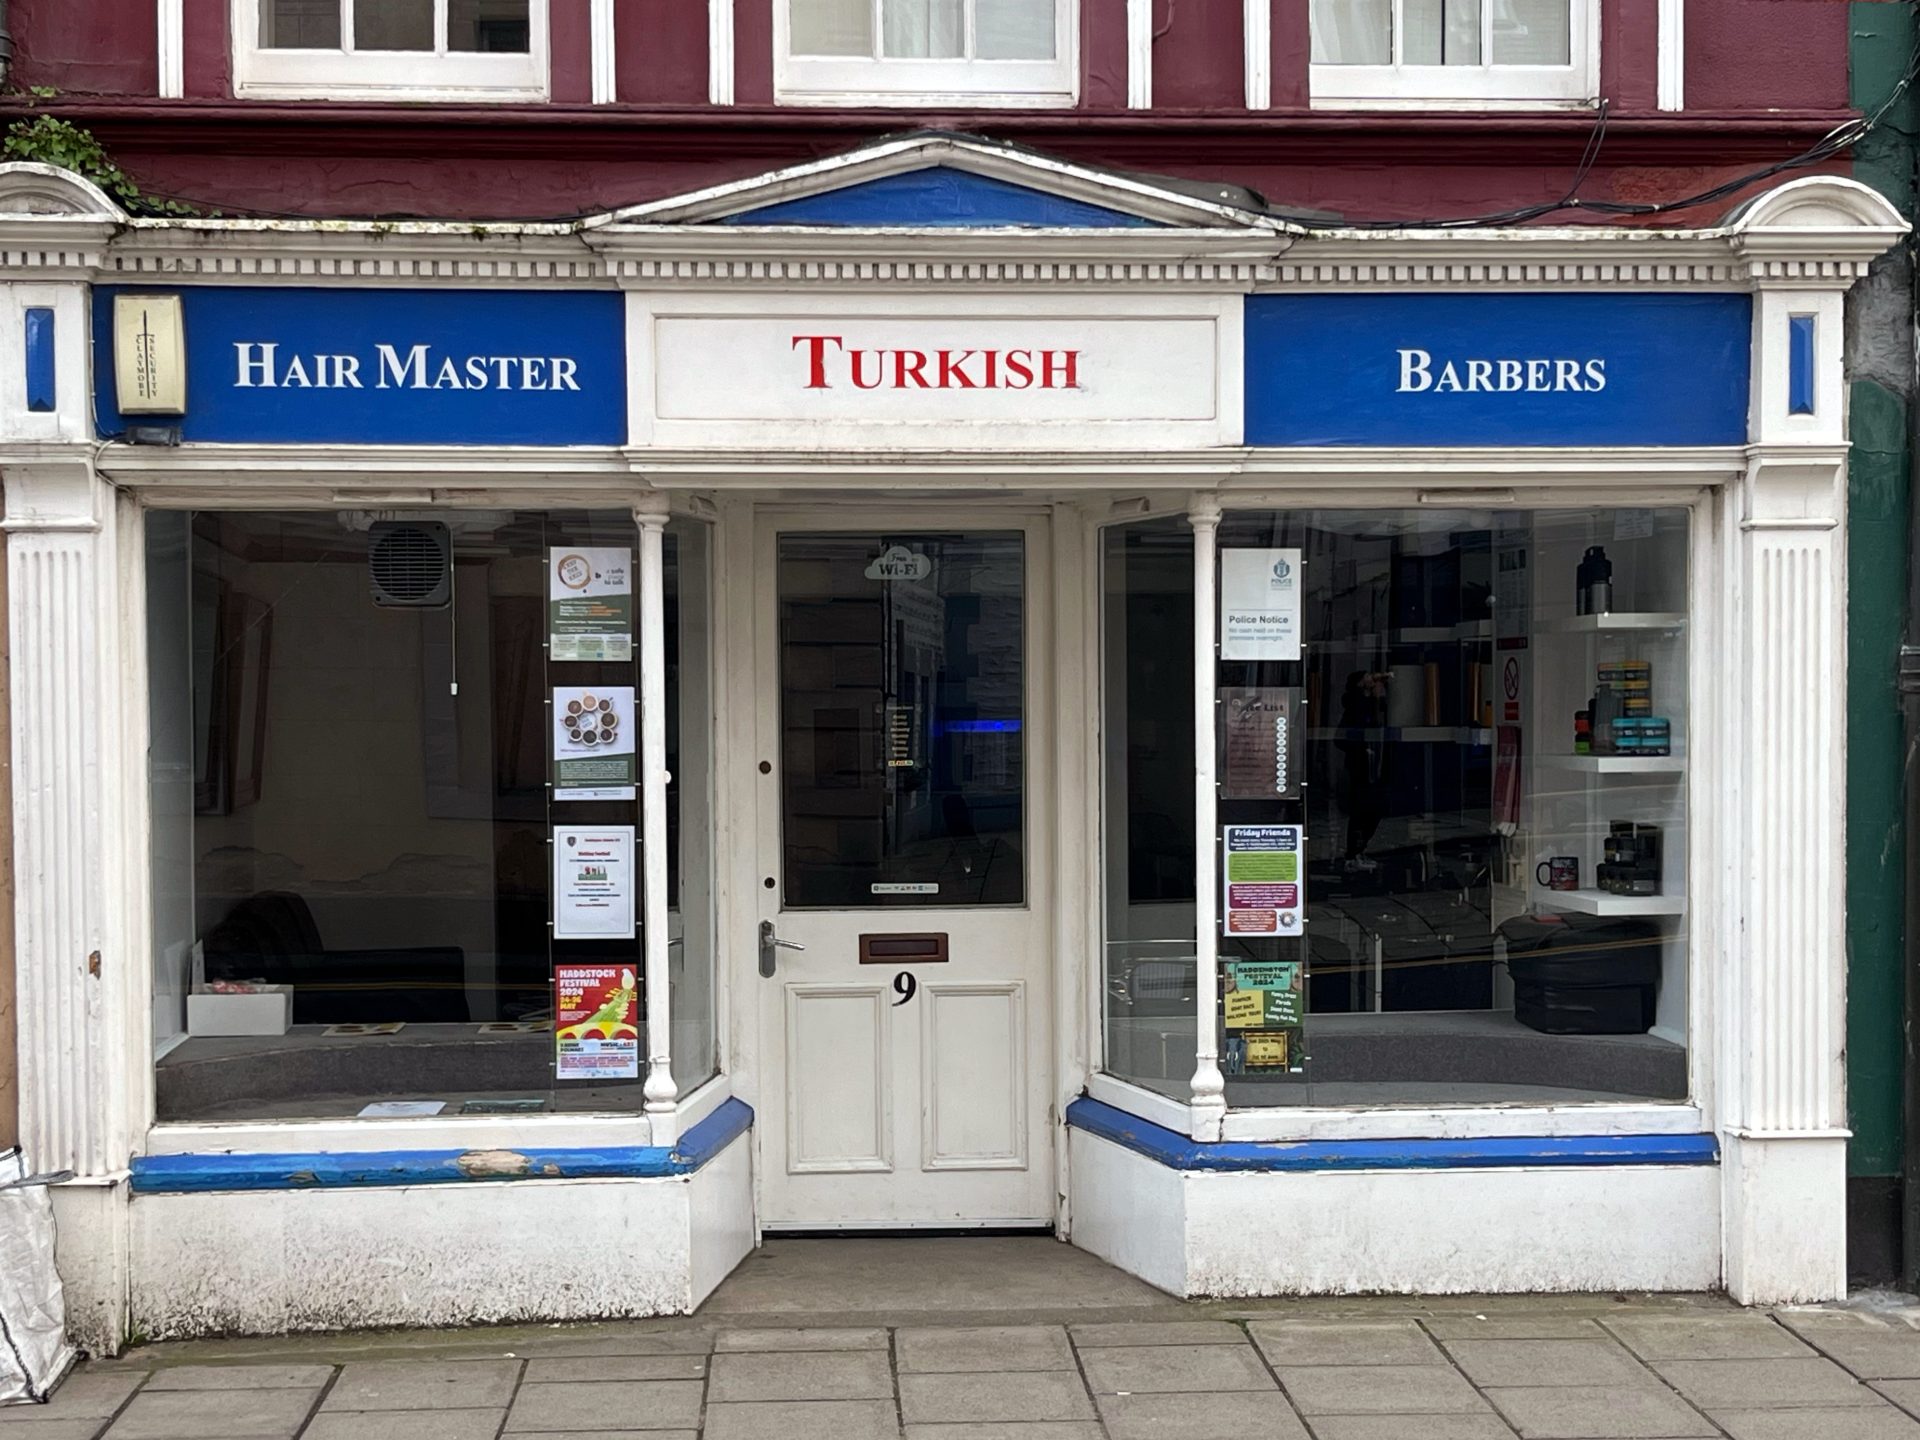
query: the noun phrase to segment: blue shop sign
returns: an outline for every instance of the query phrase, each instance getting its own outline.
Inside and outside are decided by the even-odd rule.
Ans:
[[[186,414],[179,420],[185,442],[401,445],[618,445],[627,439],[624,297],[615,292],[197,287],[182,287],[187,366]],[[123,433],[129,421],[118,412],[113,365],[113,297],[126,289],[102,286],[94,291],[98,429],[108,439]]]
[[[1258,295],[1246,303],[1246,444],[1253,446],[1674,446],[1745,444],[1748,435],[1751,306],[1746,295],[1592,294]]]

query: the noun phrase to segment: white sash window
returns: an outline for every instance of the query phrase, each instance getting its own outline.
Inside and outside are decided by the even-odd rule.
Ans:
[[[235,90],[241,96],[284,98],[487,100],[545,99],[548,92],[547,0],[234,0]]]
[[[1044,106],[1071,103],[1074,94],[1076,0],[776,0],[776,80],[780,99],[789,103],[937,105],[959,99],[970,105]]]
[[[1597,86],[1597,5],[1591,0],[1311,0],[1311,88],[1315,104],[1346,106],[1377,105],[1579,104],[1593,100]]]

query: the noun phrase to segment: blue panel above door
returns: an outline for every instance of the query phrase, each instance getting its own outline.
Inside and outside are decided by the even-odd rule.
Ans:
[[[851,184],[843,188],[765,206],[726,217],[723,223],[734,225],[779,225],[837,227],[929,227],[1126,228],[1148,226],[1154,223],[1123,212],[948,167],[933,167]]]

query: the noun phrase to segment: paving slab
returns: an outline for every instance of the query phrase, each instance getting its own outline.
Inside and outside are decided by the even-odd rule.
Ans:
[[[887,1350],[888,1332],[882,1328],[755,1328],[721,1330],[715,1336],[712,1348],[717,1353],[836,1351],[840,1350]]]
[[[1881,1403],[1873,1390],[1833,1362],[1819,1358],[1761,1360],[1666,1361],[1650,1362],[1655,1370],[1688,1400],[1703,1409],[1746,1409],[1802,1407],[1833,1408]]]
[[[116,1412],[148,1377],[146,1371],[98,1371],[83,1369],[69,1374],[47,1404],[0,1407],[0,1426],[16,1424],[46,1425],[55,1421],[104,1420]]]
[[[703,1440],[900,1440],[900,1427],[893,1402],[867,1401],[830,1401],[822,1402],[758,1402],[709,1405]]]
[[[1489,1315],[1424,1316],[1419,1323],[1429,1334],[1439,1339],[1602,1339],[1607,1336],[1597,1320],[1589,1316],[1547,1314],[1529,1315]]]
[[[609,1382],[557,1384],[521,1384],[512,1404],[503,1433],[514,1434],[538,1431],[607,1429],[656,1430],[690,1429],[699,1426],[704,1387],[699,1381],[615,1381]]]
[[[1289,1398],[1304,1416],[1343,1414],[1422,1414],[1467,1413],[1486,1410],[1486,1403],[1457,1371],[1447,1366],[1376,1365],[1372,1366],[1276,1367],[1276,1372]]]
[[[333,1366],[322,1364],[298,1365],[241,1364],[237,1365],[187,1365],[155,1370],[145,1388],[149,1392],[173,1390],[223,1390],[253,1388],[321,1388],[333,1376]]]
[[[716,1347],[713,1332],[675,1332],[626,1336],[542,1337],[522,1344],[515,1353],[524,1357],[554,1357],[707,1355]]]
[[[1615,1337],[1646,1360],[1696,1360],[1810,1358],[1815,1353],[1781,1325],[1763,1315],[1734,1314],[1707,1316],[1650,1316],[1609,1318],[1605,1323]]]
[[[319,1393],[317,1388],[294,1389],[255,1389],[220,1391],[177,1391],[137,1394],[104,1434],[111,1440],[240,1440],[291,1440],[307,1418]]]
[[[535,1358],[528,1361],[524,1378],[525,1383],[571,1383],[634,1380],[695,1380],[704,1378],[708,1372],[708,1357],[701,1355],[641,1356],[609,1355],[594,1357]]]
[[[1353,1416],[1318,1416],[1311,1422],[1315,1440],[1514,1440],[1515,1432],[1494,1414],[1444,1415]]]
[[[1414,1320],[1337,1321],[1306,1320],[1250,1321],[1247,1331],[1273,1365],[1442,1365],[1447,1359]]]
[[[512,1399],[522,1364],[517,1360],[474,1361],[364,1361],[346,1364],[322,1408],[327,1411],[429,1410],[452,1408],[505,1407]]]
[[[1308,1430],[1279,1393],[1249,1391],[1208,1396],[1176,1393],[1096,1396],[1110,1440],[1308,1440]]]
[[[1079,1375],[1075,1372],[977,1373],[960,1374],[915,1374],[899,1376],[901,1414],[906,1423],[1049,1421],[1094,1419],[1095,1411]]]
[[[1546,1387],[1487,1390],[1486,1396],[1524,1440],[1680,1440],[1717,1435],[1716,1426],[1670,1391],[1650,1386],[1624,1389],[1608,1386],[1589,1387]]]
[[[716,1402],[854,1400],[890,1400],[894,1394],[887,1353],[873,1351],[811,1352],[729,1353],[714,1356],[707,1397]]]
[[[1275,1382],[1253,1349],[1243,1342],[1235,1345],[1110,1347],[1087,1350],[1080,1358],[1089,1389],[1098,1394],[1177,1392],[1215,1393],[1225,1391],[1272,1390]]]
[[[1710,1412],[1710,1417],[1735,1440],[1855,1440],[1920,1440],[1920,1423],[1890,1405],[1876,1408],[1812,1409]]]
[[[1076,1362],[1064,1328],[1059,1326],[997,1326],[993,1327],[903,1328],[894,1333],[894,1352],[900,1373],[1017,1372],[1021,1371],[1073,1369]]]
[[[41,1420],[32,1422],[32,1429],[9,1430],[9,1434],[33,1440],[93,1440],[107,1422],[103,1417],[89,1419]]]
[[[1056,1422],[982,1422],[951,1424],[915,1424],[906,1426],[906,1440],[1106,1440],[1105,1432],[1097,1421],[1060,1421]]]
[[[507,1411],[502,1408],[429,1411],[334,1412],[316,1416],[300,1434],[301,1440],[495,1440]]]
[[[1648,1371],[1628,1350],[1608,1340],[1457,1340],[1445,1342],[1445,1348],[1465,1375],[1478,1386],[1520,1387],[1546,1385],[1660,1385],[1660,1379]]]
[[[1872,1381],[1870,1387],[1912,1415],[1920,1416],[1920,1381]]]
[[[1862,1379],[1920,1379],[1920,1331],[1894,1319],[1846,1314],[1814,1313],[1783,1313],[1780,1320],[1816,1348]]]
[[[1074,1345],[1080,1349],[1113,1346],[1133,1346],[1212,1345],[1237,1343],[1245,1340],[1246,1334],[1239,1325],[1221,1321],[1192,1321],[1146,1322],[1134,1323],[1122,1322],[1071,1325],[1070,1331]]]

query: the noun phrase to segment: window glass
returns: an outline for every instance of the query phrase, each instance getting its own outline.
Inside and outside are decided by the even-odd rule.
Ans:
[[[1054,4],[1032,0],[975,0],[975,50],[980,59],[1049,60],[1055,58],[1056,20]]]
[[[1023,538],[1017,534],[787,534],[778,539],[783,903],[789,909],[1014,905],[1024,901],[1024,655]]]
[[[1195,992],[1195,862],[1193,704],[1193,534],[1182,520],[1157,520],[1107,530],[1103,562],[1104,706],[1103,746],[1105,865],[1105,1068],[1113,1074],[1184,1099],[1193,1070],[1197,1028]]]
[[[791,0],[789,15],[790,50],[797,55],[867,57],[873,54],[873,8],[871,0]]]
[[[1481,63],[1482,0],[1404,0],[1403,63],[1426,65]]]
[[[447,48],[454,52],[526,53],[530,46],[530,21],[528,0],[447,0]]]
[[[882,0],[884,55],[889,58],[956,59],[966,56],[966,0]]]
[[[342,43],[340,0],[260,0],[260,44],[266,48],[303,49],[337,49]]]
[[[1220,526],[1220,640],[1213,684],[1218,814],[1220,1053],[1233,1106],[1531,1104],[1687,1097],[1687,511],[1669,510],[1493,513],[1428,510],[1231,512]],[[1110,1066],[1152,1085],[1153,1067],[1140,1061],[1139,976],[1116,972],[1116,954],[1139,941],[1149,887],[1132,835],[1174,799],[1154,804],[1136,778],[1146,752],[1137,738],[1189,725],[1190,695],[1134,681],[1142,529],[1108,538],[1108,718],[1108,824]],[[1192,1057],[1180,1056],[1159,1088],[1185,1099]],[[1114,577],[1116,546],[1125,547],[1125,588]],[[1124,855],[1127,909],[1116,906]],[[1161,646],[1178,644],[1176,614]]]
[[[626,512],[421,511],[418,515],[230,512],[149,516],[149,595],[154,806],[156,1036],[180,1037],[160,1054],[156,1089],[160,1120],[638,1109],[645,1066],[636,703],[640,678],[632,635],[637,533]],[[667,536],[668,769],[677,776],[669,817],[670,958],[685,1005],[683,1086],[711,1072],[711,878],[704,532]],[[576,578],[595,604],[566,609]]]
[[[681,1095],[718,1071],[715,1002],[716,911],[714,866],[712,614],[710,582],[710,529],[705,524],[675,520],[666,533],[665,615],[667,682],[667,724],[670,968],[672,988],[672,1068]]]
[[[1311,0],[1311,60],[1313,64],[1350,65],[1386,65],[1392,62],[1393,0]]]
[[[791,55],[875,58],[875,10],[879,21],[879,58],[886,60],[1054,60],[1056,0],[876,0],[819,0],[789,0],[789,48]]]
[[[434,0],[354,0],[354,46],[355,50],[432,51],[436,49]]]
[[[1571,31],[1569,7],[1565,0],[1498,0],[1494,7],[1491,26],[1492,58],[1495,64],[1530,65],[1565,65],[1570,61]]]

